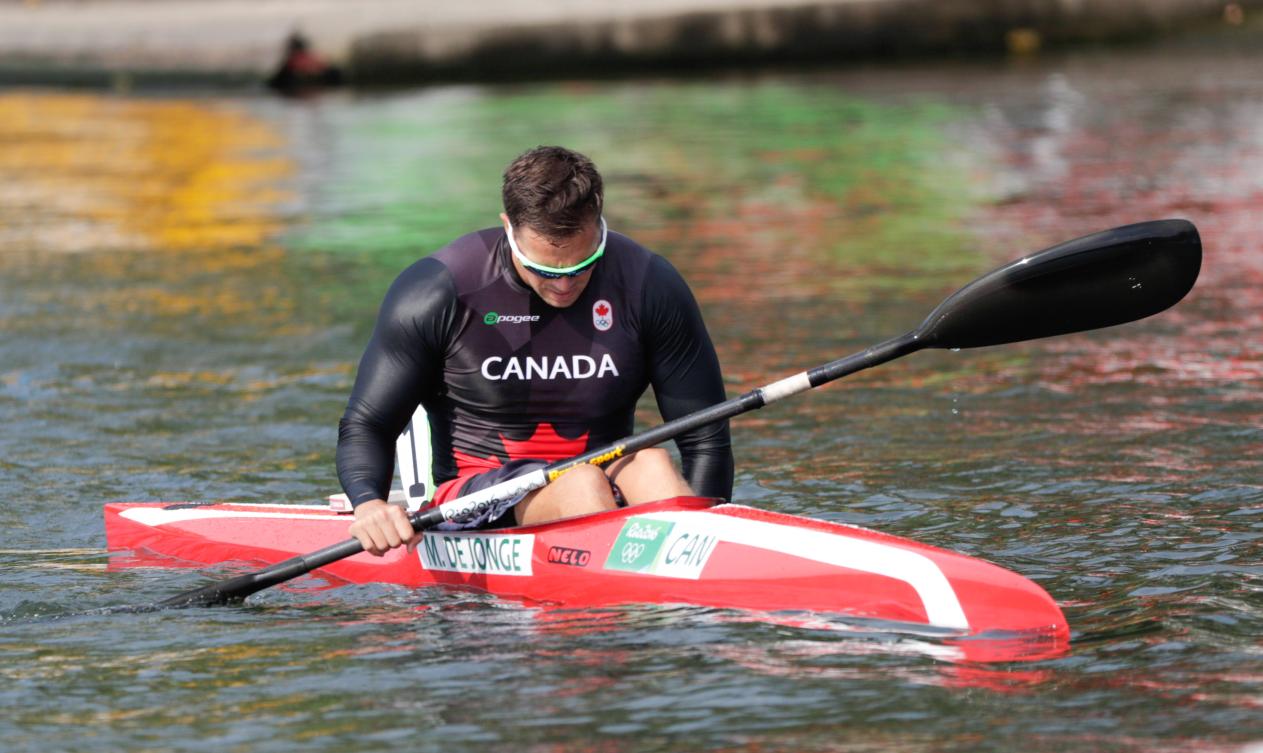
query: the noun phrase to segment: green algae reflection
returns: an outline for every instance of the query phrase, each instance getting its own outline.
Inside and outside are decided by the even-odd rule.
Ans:
[[[606,176],[609,223],[674,259],[706,297],[745,279],[749,291],[774,271],[779,286],[867,295],[884,291],[940,288],[945,275],[964,280],[984,265],[962,225],[979,199],[950,139],[950,127],[962,114],[937,101],[881,104],[857,98],[824,81],[767,81],[558,85],[499,88],[450,88],[357,104],[354,118],[336,130],[336,180],[327,181],[326,207],[289,239],[296,247],[357,256],[384,276],[429,253],[461,233],[498,222],[500,172],[515,155],[537,144],[562,143],[596,159]]]

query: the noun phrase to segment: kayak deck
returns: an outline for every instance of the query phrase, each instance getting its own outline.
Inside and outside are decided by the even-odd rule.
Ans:
[[[1060,609],[1042,588],[1022,576],[985,561],[871,530],[692,497],[683,497],[534,526],[483,532],[427,531],[414,553],[398,548],[379,558],[363,553],[328,565],[320,571],[352,583],[382,582],[414,587],[440,585],[474,589],[535,602],[581,607],[636,603],[679,603],[770,612],[810,611],[918,625],[961,636],[1018,635],[1040,638],[1040,655],[1065,651],[1069,629]],[[209,564],[231,561],[271,564],[345,540],[351,518],[322,506],[234,504],[111,503],[104,508],[108,546]]]

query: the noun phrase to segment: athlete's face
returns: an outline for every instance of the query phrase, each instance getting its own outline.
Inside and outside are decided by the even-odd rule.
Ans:
[[[518,248],[532,263],[555,268],[565,268],[578,264],[591,256],[601,241],[600,223],[596,219],[572,236],[556,241],[536,232],[528,226],[512,226],[506,214],[502,213],[500,217],[507,233],[512,233]],[[558,308],[565,308],[575,303],[583,292],[592,277],[592,266],[575,276],[546,278],[534,272],[511,253],[511,258],[520,278],[549,305]]]

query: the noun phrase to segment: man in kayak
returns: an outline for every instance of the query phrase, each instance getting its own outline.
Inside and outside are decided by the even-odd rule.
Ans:
[[[375,555],[414,538],[403,509],[385,502],[394,470],[395,442],[420,403],[430,421],[436,505],[631,435],[637,400],[651,384],[663,419],[672,420],[726,399],[718,360],[693,295],[668,261],[607,228],[603,213],[603,182],[595,166],[584,155],[559,147],[538,147],[513,160],[504,173],[502,225],[465,235],[406,269],[388,290],[339,429],[338,476],[356,512],[350,533]],[[730,497],[734,466],[726,421],[686,432],[676,440],[684,467],[681,475],[664,449],[646,449],[605,466],[580,465],[547,486],[490,509],[461,527],[484,529],[531,524],[681,495]]]

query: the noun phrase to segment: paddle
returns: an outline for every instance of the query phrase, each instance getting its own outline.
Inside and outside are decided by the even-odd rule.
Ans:
[[[408,515],[415,532],[425,531],[447,520],[461,520],[496,502],[545,486],[578,465],[604,463],[672,439],[693,428],[736,416],[853,373],[926,348],[969,348],[1001,344],[1094,329],[1133,321],[1163,311],[1183,298],[1197,278],[1201,262],[1201,243],[1194,225],[1184,220],[1161,220],[1130,225],[1079,238],[1016,261],[975,280],[943,301],[917,329],[858,353],[772,383],[722,403],[663,424],[645,432],[458,499]],[[143,609],[216,605],[238,601],[254,593],[363,551],[359,541],[352,539],[270,567],[181,594]]]

